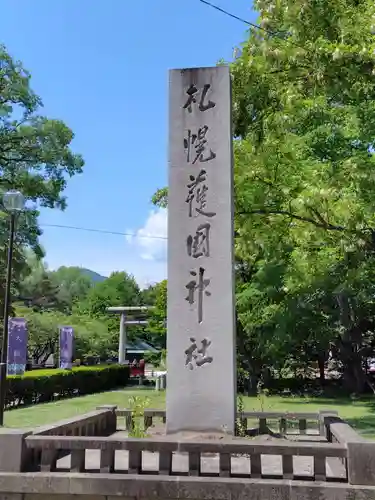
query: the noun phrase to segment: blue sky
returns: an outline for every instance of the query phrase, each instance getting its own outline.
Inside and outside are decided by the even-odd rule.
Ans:
[[[32,87],[43,99],[45,116],[64,120],[75,132],[73,149],[83,155],[86,163],[84,173],[70,180],[66,192],[68,207],[65,212],[43,210],[40,219],[44,232],[42,241],[47,253],[46,261],[51,269],[63,265],[78,265],[106,275],[115,270],[124,270],[133,274],[141,285],[166,278],[166,240],[141,238],[142,234],[166,237],[166,213],[154,211],[149,199],[157,188],[167,184],[167,97],[168,70],[174,68],[213,66],[220,58],[231,59],[234,47],[246,38],[246,25],[224,15],[195,0],[96,0],[50,0],[26,1],[2,0],[0,10],[2,21],[1,40],[15,58],[21,60],[32,75]],[[255,19],[250,0],[215,0],[217,5],[249,20]],[[134,233],[135,237],[51,227],[47,224],[84,227],[124,233]]]

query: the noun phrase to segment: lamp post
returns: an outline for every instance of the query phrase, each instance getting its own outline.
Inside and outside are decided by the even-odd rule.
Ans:
[[[1,350],[0,367],[0,426],[3,426],[5,405],[7,368],[8,352],[8,333],[9,317],[10,295],[12,272],[13,246],[14,242],[16,216],[24,209],[25,203],[25,199],[21,192],[14,190],[6,192],[3,196],[3,205],[5,209],[10,215],[10,221],[9,238],[7,260],[6,283],[5,289],[4,304],[3,334]]]

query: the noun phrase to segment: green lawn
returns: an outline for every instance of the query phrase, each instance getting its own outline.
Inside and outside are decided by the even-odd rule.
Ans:
[[[121,408],[127,408],[129,396],[141,396],[150,399],[149,408],[165,408],[165,392],[158,392],[148,389],[128,388],[128,389],[90,395],[78,398],[63,400],[53,403],[49,403],[8,411],[5,415],[5,423],[7,427],[29,428],[67,418],[93,410],[99,405],[114,404]],[[347,398],[305,398],[271,396],[263,399],[263,404],[257,397],[243,397],[245,410],[252,411],[287,411],[291,413],[296,412],[313,412],[325,409],[337,410],[340,416],[346,420],[362,434],[366,437],[375,439],[375,398],[366,398],[354,400]]]

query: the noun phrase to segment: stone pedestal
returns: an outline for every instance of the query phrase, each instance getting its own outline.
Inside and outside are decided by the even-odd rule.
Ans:
[[[229,67],[216,67],[170,71],[170,146],[169,169],[168,224],[168,310],[167,361],[168,377],[167,400],[167,433],[184,431],[234,433],[236,406],[236,387],[233,258],[233,183],[231,93]]]

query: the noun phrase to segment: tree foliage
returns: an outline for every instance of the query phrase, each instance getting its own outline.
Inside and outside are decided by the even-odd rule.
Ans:
[[[165,187],[157,190],[153,195],[151,200],[153,204],[161,208],[167,208],[168,204],[168,189],[169,188]]]
[[[158,295],[159,289],[159,283],[155,283],[157,284],[150,285],[146,288],[142,290],[141,291],[140,293],[141,297],[142,305],[148,306],[152,306],[154,305]]]
[[[251,377],[260,377],[268,367],[280,371],[286,368],[310,366],[316,360],[323,380],[325,364],[330,353],[342,368],[346,387],[353,391],[362,391],[366,383],[364,361],[374,348],[374,289],[373,284],[375,245],[374,156],[375,92],[375,4],[369,0],[341,0],[310,2],[303,0],[257,0],[253,6],[259,11],[261,29],[251,28],[239,56],[231,65],[233,89],[235,175],[235,217],[236,287],[238,320],[237,333],[240,366]],[[167,204],[167,190],[158,190],[153,199],[157,205]]]
[[[166,331],[167,309],[167,280],[163,280],[155,286],[156,298],[154,304],[154,308],[150,311],[149,316],[149,323],[147,330],[152,334],[153,338],[152,340],[154,344],[163,349],[167,348],[166,347]]]
[[[19,284],[17,297],[19,301],[32,308],[36,311],[42,311],[52,309],[63,311],[67,308],[67,303],[62,303],[59,297],[59,289],[58,285],[52,282],[50,274],[43,261],[40,259],[33,253],[29,251],[26,256],[26,261],[29,271],[29,272]]]
[[[105,280],[97,284],[89,290],[86,299],[80,308],[91,317],[102,317],[108,315],[106,308],[113,306],[131,306],[140,305],[140,289],[133,276],[130,275],[125,272],[114,272]]]
[[[81,156],[73,153],[69,147],[74,134],[62,121],[49,119],[39,113],[42,107],[42,101],[30,87],[30,75],[19,62],[12,58],[4,46],[0,45],[0,198],[6,190],[16,189],[21,191],[29,203],[28,210],[18,217],[14,251],[14,286],[16,286],[27,270],[25,259],[25,248],[30,247],[40,259],[44,253],[39,244],[40,229],[37,222],[38,206],[65,209],[66,200],[63,194],[67,182],[67,178],[82,172],[83,160]],[[6,263],[6,258],[9,221],[6,213],[0,212],[0,261]],[[0,275],[0,318],[3,313],[4,277],[3,271]],[[0,268],[5,270],[5,265]]]
[[[117,357],[118,346],[119,318],[117,314],[108,314],[106,308],[110,306],[137,305],[142,304],[142,297],[139,289],[133,277],[124,272],[113,273],[110,277],[102,282],[93,283],[85,271],[79,268],[62,267],[55,271],[49,271],[42,261],[38,260],[33,254],[28,254],[28,263],[32,272],[24,279],[20,286],[21,291],[15,313],[27,319],[29,334],[29,355],[34,362],[44,364],[51,354],[58,355],[58,332],[60,325],[73,326],[75,334],[75,356],[82,360],[93,358],[104,360]],[[144,328],[132,327],[128,333],[129,340],[138,337],[149,340],[150,335],[144,332]]]
[[[374,136],[375,110],[374,3],[366,1],[342,0],[315,2],[281,0],[277,2],[258,1],[262,25],[269,33],[252,30],[239,58],[232,64],[234,108],[236,198],[236,253],[240,280],[237,289],[239,318],[245,331],[245,356],[278,366],[293,358],[300,360],[325,358],[332,347],[343,366],[347,386],[359,392],[364,386],[363,357],[370,348],[373,335],[373,295],[371,277],[374,271],[375,228],[373,191],[374,187]],[[247,340],[255,351],[246,351]]]
[[[58,298],[61,303],[67,305],[69,311],[71,311],[74,305],[85,299],[89,291],[94,285],[93,280],[85,273],[84,273],[80,267],[70,267],[62,266],[55,271],[50,272],[50,278],[53,284],[58,287]]]
[[[28,353],[29,359],[38,364],[44,365],[50,356],[54,355],[55,364],[58,362],[58,354],[59,328],[62,326],[72,326],[74,329],[74,352],[75,358],[85,361],[89,357],[99,358],[104,361],[115,354],[117,350],[117,340],[109,330],[105,322],[93,319],[86,316],[74,315],[67,315],[54,310],[44,311],[39,311],[23,306],[16,306],[16,312],[17,315],[26,319],[28,331]]]
[[[73,153],[70,147],[74,134],[62,121],[47,118],[41,114],[42,102],[30,87],[30,75],[19,62],[14,60],[6,50],[4,46],[0,46],[0,198],[6,190],[16,189],[22,192],[28,203],[27,210],[17,218],[17,228],[14,249],[12,295],[13,301],[16,305],[16,314],[27,318],[30,335],[30,356],[43,364],[47,358],[56,351],[59,325],[72,325],[76,332],[76,353],[82,357],[90,355],[103,359],[112,355],[117,351],[118,337],[118,317],[106,313],[107,306],[137,305],[155,301],[155,291],[150,289],[142,294],[133,277],[124,272],[113,273],[110,277],[102,282],[95,283],[79,268],[62,267],[55,271],[50,271],[43,262],[44,250],[39,243],[40,229],[38,225],[38,207],[63,209],[67,206],[64,191],[68,178],[82,172],[83,160],[81,156]],[[0,213],[0,260],[4,265],[0,267],[0,319],[3,312],[2,302],[4,294],[9,217],[3,209]]]
[[[42,101],[32,90],[30,86],[30,74],[25,70],[20,62],[15,62],[2,45],[0,51],[0,149],[1,183],[4,189],[20,189],[28,199],[48,208],[65,208],[66,200],[62,193],[66,186],[66,178],[82,172],[83,160],[81,156],[73,153],[70,149],[70,144],[74,136],[72,131],[61,121],[49,119],[41,115],[37,114],[42,106]]]

